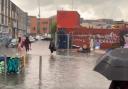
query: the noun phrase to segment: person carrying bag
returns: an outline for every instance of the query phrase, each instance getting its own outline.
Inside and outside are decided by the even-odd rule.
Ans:
[[[56,52],[56,48],[55,45],[53,41],[53,39],[51,39],[50,43],[49,48],[51,52],[51,55],[55,50]]]

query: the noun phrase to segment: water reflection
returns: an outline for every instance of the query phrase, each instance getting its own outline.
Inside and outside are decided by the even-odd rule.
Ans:
[[[8,89],[6,88],[12,89],[16,89],[17,86],[24,87],[21,85],[24,85],[25,74],[23,70],[20,74],[7,74],[6,76],[4,75],[0,75],[1,79],[0,77],[0,86],[2,86],[4,87],[0,89]]]
[[[0,47],[0,55],[12,56],[16,56],[17,50],[16,48],[10,48]]]
[[[40,82],[39,77],[39,55],[35,55],[33,54],[29,55],[28,59],[25,61],[26,65],[24,70],[19,74],[15,74],[7,75],[6,77],[2,75],[0,75],[0,89],[107,89],[108,85],[109,87],[109,82],[102,76],[93,71],[93,69],[96,59],[101,55],[93,54],[88,54],[73,52],[68,52],[64,50],[62,51],[57,52],[57,56],[56,54],[50,55],[50,53],[47,46],[48,46],[49,43],[47,42],[42,42],[43,45],[39,45],[42,43],[41,42],[31,45],[34,46],[31,53],[36,53],[34,52],[42,53],[42,79]]]

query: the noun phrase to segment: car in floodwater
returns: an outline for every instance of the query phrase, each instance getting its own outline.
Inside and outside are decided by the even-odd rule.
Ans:
[[[33,38],[35,37],[29,36],[29,39],[31,43],[35,42],[37,40]]]
[[[14,38],[15,39],[11,39],[7,47],[12,48],[13,48],[17,47],[18,43],[18,39]]]

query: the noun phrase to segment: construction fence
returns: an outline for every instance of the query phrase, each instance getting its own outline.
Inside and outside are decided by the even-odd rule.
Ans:
[[[55,41],[56,47],[59,49],[69,49],[82,47],[83,45],[87,45],[88,48],[94,48],[99,47],[101,49],[115,48],[120,46],[120,39],[119,35],[113,32],[109,33],[108,35],[108,33],[104,34],[56,34]]]

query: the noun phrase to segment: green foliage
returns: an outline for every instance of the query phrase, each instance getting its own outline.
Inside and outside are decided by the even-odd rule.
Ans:
[[[57,27],[57,23],[55,22],[54,21],[51,25],[51,36],[54,40],[55,36],[55,35]]]

